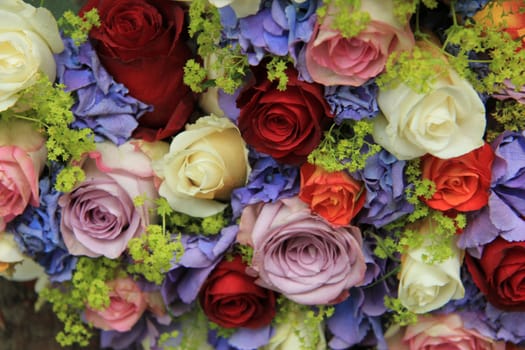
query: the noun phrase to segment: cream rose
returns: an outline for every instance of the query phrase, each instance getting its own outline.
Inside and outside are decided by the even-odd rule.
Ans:
[[[439,158],[446,159],[463,155],[483,145],[483,136],[486,124],[485,115],[485,107],[478,95],[471,85],[454,71],[450,69],[441,74],[428,93],[417,93],[404,84],[399,84],[396,88],[379,91],[377,99],[381,113],[375,118],[373,135],[375,141],[401,160],[417,158],[427,153],[431,154]]]
[[[34,84],[40,71],[47,75],[50,80],[55,80],[56,68],[53,53],[60,53],[63,49],[63,44],[59,34],[57,24],[51,12],[44,8],[36,8],[19,0],[1,0],[0,5],[0,44],[2,54],[0,58],[0,111],[4,111],[16,103],[20,91]]]
[[[245,184],[250,170],[248,160],[248,152],[244,141],[237,127],[228,119],[211,115],[199,118],[194,124],[186,125],[186,130],[178,134],[172,141],[168,153],[153,163],[155,173],[162,180],[159,190],[159,194],[166,199],[174,210],[196,217],[204,217],[216,214],[225,208],[227,204],[220,202],[229,200],[232,190]]]
[[[436,309],[442,306],[452,299],[461,299],[464,295],[464,288],[460,276],[460,269],[463,257],[463,252],[456,247],[455,244],[451,247],[453,251],[453,256],[442,262],[430,264],[423,261],[423,256],[425,253],[425,243],[423,246],[417,249],[411,249],[402,257],[399,278],[398,297],[404,306],[409,310],[416,313],[425,313]],[[430,229],[430,220],[425,220],[417,224],[420,227],[415,229],[423,234]]]

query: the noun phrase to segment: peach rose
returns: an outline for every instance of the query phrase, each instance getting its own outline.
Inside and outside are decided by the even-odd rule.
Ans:
[[[348,38],[343,37],[340,32],[331,28],[333,20],[329,9],[328,14],[322,23],[318,23],[314,29],[313,38],[308,44],[306,50],[306,64],[308,72],[314,81],[326,85],[344,85],[359,86],[382,72],[389,56],[392,52],[410,50],[414,44],[414,37],[408,25],[402,25],[394,16],[394,6],[392,0],[367,0],[362,2],[359,11],[370,13],[371,19],[367,27],[356,36]]]
[[[506,346],[504,342],[497,342],[482,335],[472,329],[465,329],[462,318],[457,314],[449,314],[445,315],[420,316],[417,323],[408,326],[404,328],[395,325],[386,331],[385,336],[389,350],[418,350],[422,349],[429,350],[447,349],[468,350],[505,350]]]
[[[363,184],[353,178],[347,173],[343,171],[333,172],[329,172],[321,168],[305,162],[300,169],[301,175],[301,180],[299,198],[310,206],[311,210],[323,217],[332,224],[344,226],[349,224],[351,220],[363,207],[366,196]]]
[[[96,327],[105,330],[113,330],[121,332],[125,332],[130,330],[140,318],[147,307],[147,300],[146,296],[139,288],[135,281],[131,277],[126,277],[107,282],[107,285],[110,289],[110,303],[108,307],[102,310],[96,310],[88,306],[85,311],[85,319]]]

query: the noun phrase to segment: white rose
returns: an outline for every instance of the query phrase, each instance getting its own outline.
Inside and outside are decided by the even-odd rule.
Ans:
[[[153,162],[154,171],[162,181],[159,190],[159,194],[166,199],[174,210],[196,217],[204,217],[216,214],[224,209],[228,205],[219,201],[229,200],[232,190],[245,185],[250,170],[248,160],[248,151],[237,127],[228,119],[211,115],[197,119],[195,123],[186,126],[186,130],[175,136],[171,143],[169,152],[160,159]]]
[[[460,156],[482,146],[486,122],[485,117],[485,107],[477,93],[467,81],[462,79],[454,70],[450,69],[441,75],[433,85],[430,92],[425,94],[415,92],[405,85],[400,83],[395,89],[379,91],[377,99],[381,114],[375,118],[373,136],[375,141],[401,160],[416,158],[429,153],[439,158],[446,159]]]
[[[57,24],[52,14],[46,8],[36,8],[19,0],[1,0],[0,5],[0,45],[2,53],[0,57],[0,111],[4,111],[16,103],[20,91],[34,84],[37,78],[37,73],[41,71],[48,76],[50,80],[55,80],[56,68],[53,53],[60,53],[63,49],[63,44],[59,34]]]
[[[426,252],[424,246],[417,249],[411,249],[402,257],[399,278],[398,297],[404,306],[409,310],[416,313],[425,313],[439,308],[444,305],[452,299],[461,299],[464,295],[464,288],[460,276],[460,270],[464,253],[453,244],[452,248],[453,256],[442,262],[438,263],[429,264],[423,261],[423,256]],[[424,233],[428,229],[430,224],[429,220],[425,220],[421,223],[420,232]]]
[[[260,5],[260,0],[209,0],[209,3],[219,8],[227,6],[231,6],[235,13],[238,18],[242,18],[251,15],[255,14],[259,11]]]

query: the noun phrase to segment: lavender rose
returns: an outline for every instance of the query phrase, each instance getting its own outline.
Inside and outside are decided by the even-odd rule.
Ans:
[[[336,303],[348,298],[348,288],[361,284],[364,278],[366,269],[365,259],[362,250],[362,239],[360,230],[356,227],[334,227],[322,218],[311,213],[307,205],[295,196],[272,203],[251,205],[245,208],[242,214],[237,239],[239,243],[253,246],[254,252],[249,272],[258,276],[257,284],[279,292],[295,302],[308,305]]]
[[[82,166],[87,178],[84,181],[59,199],[59,204],[62,208],[61,230],[65,244],[71,254],[76,255],[86,255],[92,257],[105,256],[111,259],[118,258],[126,248],[129,240],[140,235],[153,220],[150,213],[151,203],[159,196],[154,186],[150,159],[137,147],[129,142],[118,147],[111,143],[105,142],[97,144],[97,151],[92,153]],[[146,196],[147,200],[143,206],[135,207],[133,199],[139,196]]]

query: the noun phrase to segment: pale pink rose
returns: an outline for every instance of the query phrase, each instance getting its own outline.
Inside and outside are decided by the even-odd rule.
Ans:
[[[22,213],[28,205],[39,206],[39,188],[38,184],[39,176],[44,166],[46,160],[47,154],[43,137],[37,132],[33,128],[30,124],[22,122],[2,122],[0,125],[0,232],[5,229],[6,224]]]
[[[288,298],[298,303],[310,305],[319,304],[331,304],[340,302],[348,297],[348,289],[363,282],[366,267],[362,250],[362,238],[360,230],[356,227],[335,227],[321,217],[312,213],[306,204],[296,197],[270,203],[262,203],[246,207],[242,214],[237,239],[239,243],[252,246],[254,250],[251,266],[247,272],[258,277],[257,284],[284,294]]]
[[[397,327],[393,327],[388,330],[385,335],[389,350],[439,350],[443,349],[456,350],[505,350],[506,346],[504,342],[497,342],[482,335],[473,329],[466,329],[459,314],[447,314],[444,315],[420,316],[416,323],[403,328]]]
[[[154,200],[158,198],[158,194],[154,185],[154,179],[150,158],[144,153],[131,141],[118,147],[111,143],[98,143],[96,152],[92,152],[82,166],[86,176],[85,180],[59,199],[59,204],[62,208],[61,231],[67,248],[72,255],[86,255],[92,257],[105,256],[111,259],[119,257],[126,248],[129,240],[142,234],[150,223],[154,223],[155,217],[151,212]],[[147,199],[143,206],[135,206],[133,200],[142,195]]]
[[[102,310],[95,310],[87,306],[85,312],[86,321],[90,323],[95,327],[104,330],[113,330],[121,332],[125,332],[130,330],[140,318],[147,308],[147,303],[146,294],[142,292],[134,280],[130,277],[126,277],[107,282],[107,285],[110,289],[109,295],[110,299],[110,303],[108,307]]]
[[[388,57],[392,52],[411,50],[414,45],[414,38],[409,25],[402,25],[394,16],[394,6],[392,0],[367,0],[362,2],[360,11],[369,13],[371,19],[366,28],[356,36],[345,39],[340,32],[331,28],[333,19],[329,11],[322,24],[317,23],[312,38],[306,47],[306,64],[308,72],[313,80],[324,85],[341,85],[360,86],[383,71]]]

